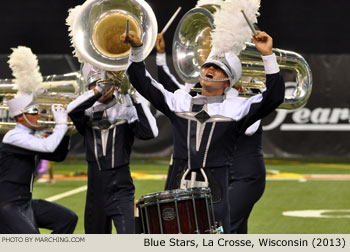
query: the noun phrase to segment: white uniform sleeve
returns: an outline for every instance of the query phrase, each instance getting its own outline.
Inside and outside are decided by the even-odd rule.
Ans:
[[[68,129],[67,125],[61,125],[56,125],[52,134],[46,138],[39,138],[35,136],[28,133],[23,134],[23,131],[15,129],[7,133],[4,137],[3,142],[9,144],[25,149],[38,152],[42,152],[51,153],[55,151],[57,147],[60,143]]]
[[[276,55],[274,54],[270,54],[272,55],[261,56],[264,63],[264,67],[266,75],[267,74],[274,74],[279,72],[280,70],[277,62]]]
[[[94,90],[90,90],[77,97],[76,99],[69,103],[69,105],[67,107],[67,112],[69,113],[82,103],[95,95]]]

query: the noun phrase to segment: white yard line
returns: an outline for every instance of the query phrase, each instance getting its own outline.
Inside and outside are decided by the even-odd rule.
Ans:
[[[312,210],[306,210],[288,211],[282,212],[283,217],[284,216],[294,217],[313,218],[350,218],[350,210],[348,209],[322,209],[320,210],[314,209]],[[331,213],[338,213],[338,215],[335,215]]]
[[[87,190],[87,186],[85,185],[86,186],[82,186],[73,190],[69,191],[53,196],[46,199],[44,199],[51,202],[56,201],[63,198],[76,194]]]
[[[349,181],[350,179],[350,175],[346,174],[307,174],[287,173],[279,173],[275,174],[267,174],[266,180],[277,180],[275,181],[283,180],[297,180],[301,182],[305,182],[310,180],[325,181]]]

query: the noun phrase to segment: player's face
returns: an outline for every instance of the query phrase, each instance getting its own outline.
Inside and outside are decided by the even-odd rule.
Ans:
[[[37,114],[29,114],[27,113],[25,114],[28,120],[34,125],[38,125],[38,121],[41,117],[39,113]]]
[[[38,120],[41,119],[41,116],[38,112],[37,114],[31,113],[25,113],[25,114],[20,116],[19,121],[21,123],[27,127],[31,129],[37,129],[38,124]],[[23,118],[25,117],[26,119]]]
[[[202,85],[203,89],[202,94],[204,95],[211,95],[209,94],[218,95],[222,95],[224,91],[225,88],[229,87],[229,82],[228,80],[222,81],[210,81],[211,79],[213,80],[217,80],[227,78],[227,76],[225,72],[215,64],[209,64],[202,68],[202,76],[206,77],[206,79],[200,79],[200,84]],[[204,90],[204,94],[203,93]]]

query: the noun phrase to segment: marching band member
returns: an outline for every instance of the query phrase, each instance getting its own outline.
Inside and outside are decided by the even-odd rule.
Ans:
[[[121,35],[121,41],[130,43],[132,47],[127,72],[130,81],[140,94],[152,103],[154,107],[163,113],[169,118],[173,125],[174,154],[173,165],[183,167],[183,163],[187,161],[187,167],[192,171],[204,170],[208,178],[213,197],[215,218],[222,224],[225,233],[229,233],[230,227],[228,189],[229,169],[232,163],[233,153],[238,136],[244,133],[249,126],[271,112],[283,102],[284,96],[284,82],[280,74],[275,55],[272,52],[272,39],[266,32],[259,32],[253,38],[257,49],[261,52],[264,63],[266,75],[266,90],[261,94],[245,99],[232,98],[227,92],[235,92],[231,87],[240,79],[242,69],[240,61],[236,55],[229,52],[215,53],[214,49],[202,67],[201,76],[202,94],[195,97],[180,89],[173,93],[166,91],[163,86],[156,82],[146,70],[142,59],[143,51],[143,44],[134,32],[130,31],[129,36]],[[172,178],[171,187],[176,186],[176,181]]]
[[[70,34],[74,55],[82,65],[82,72],[88,91],[69,104],[68,109],[69,115],[78,131],[84,138],[86,153],[86,159],[88,163],[88,185],[84,217],[84,227],[86,233],[97,233],[106,234],[111,233],[113,222],[118,234],[129,234],[135,232],[134,209],[134,194],[135,190],[129,167],[131,151],[135,137],[145,140],[154,138],[159,134],[155,119],[137,92],[124,94],[116,90],[114,85],[107,81],[111,73],[90,64],[83,59],[76,47],[74,35],[74,24],[77,15],[83,9],[82,5],[78,5],[70,10],[66,22]]]
[[[247,233],[248,219],[251,211],[254,205],[260,198],[264,192],[266,180],[266,172],[262,150],[262,127],[260,119],[248,128],[244,134],[240,135],[237,139],[236,145],[233,152],[232,163],[229,172],[230,226],[230,233]],[[165,42],[162,34],[158,34],[156,45],[157,52],[156,59],[158,74],[158,80],[164,87],[167,91],[174,92],[179,89],[183,89],[187,92],[191,92],[190,89],[196,85],[187,83],[183,85],[178,82],[175,76],[171,74],[166,62]],[[166,190],[173,189],[168,186],[169,181],[173,174],[180,174],[180,171],[173,171],[173,166],[170,165],[168,172],[167,181],[165,188]],[[238,98],[238,92],[231,93]],[[186,167],[177,167],[183,170]],[[193,93],[190,95],[194,96],[197,95]]]
[[[89,90],[68,105],[69,115],[80,134],[84,136],[86,152],[86,159],[88,163],[88,184],[84,224],[86,233],[111,233],[111,225],[113,220],[118,234],[134,233],[135,226],[134,221],[134,185],[131,177],[129,165],[131,150],[135,136],[145,140],[154,138],[159,134],[155,119],[148,108],[142,102],[138,94],[130,95],[121,93],[122,103],[118,102],[118,91],[110,84],[100,84],[99,80],[104,80],[106,72],[96,68],[86,62],[82,70],[86,84]]]
[[[174,93],[177,89],[182,89],[192,95],[190,96],[196,96],[197,92],[190,91],[192,87],[200,87],[200,83],[194,84],[186,83],[183,85],[178,82],[175,76],[172,75],[167,65],[166,60],[165,45],[165,41],[162,33],[159,33],[157,37],[155,46],[157,51],[156,57],[156,61],[158,78],[159,83],[161,83],[167,91]],[[171,157],[166,180],[165,185],[165,190],[170,190],[175,188],[171,188],[169,184],[171,180],[173,174],[179,174],[179,172],[174,171],[173,160],[173,153]],[[184,170],[186,166],[186,162],[183,162],[182,170]],[[181,168],[178,165],[177,168]]]
[[[34,135],[35,131],[39,129],[37,121],[40,119],[39,107],[35,100],[35,89],[43,81],[37,65],[37,59],[28,47],[17,47],[13,52],[10,57],[9,63],[13,73],[18,91],[16,97],[8,101],[10,116],[14,117],[16,121],[16,127],[5,134],[0,150],[0,233],[6,233],[39,234],[39,227],[43,227],[52,229],[58,233],[73,233],[77,222],[77,216],[70,210],[57,204],[42,200],[32,200],[32,188],[37,158],[55,161],[63,161],[68,153],[69,147],[69,137],[65,135],[67,128],[67,113],[63,107],[58,105],[52,105],[52,112],[56,125],[52,134],[46,138],[40,138]]]

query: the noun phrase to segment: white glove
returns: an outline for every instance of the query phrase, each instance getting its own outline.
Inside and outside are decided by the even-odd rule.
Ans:
[[[64,107],[60,104],[53,104],[51,108],[54,119],[56,123],[61,124],[67,124],[68,121],[68,117],[67,112]]]

